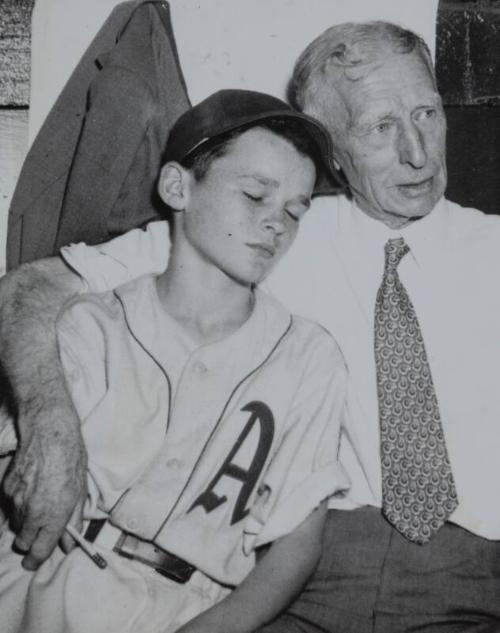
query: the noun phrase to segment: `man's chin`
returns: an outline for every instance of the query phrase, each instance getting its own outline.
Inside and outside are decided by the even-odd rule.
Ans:
[[[441,194],[437,195],[433,190],[426,195],[418,195],[409,194],[408,192],[398,195],[391,206],[394,210],[394,214],[408,219],[409,220],[415,220],[426,216],[432,211],[441,197]]]

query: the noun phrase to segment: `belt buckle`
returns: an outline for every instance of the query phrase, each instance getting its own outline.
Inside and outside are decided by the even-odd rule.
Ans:
[[[184,584],[189,581],[194,572],[196,568],[182,559],[176,559],[180,564],[177,568],[173,569],[172,568],[166,569],[159,567],[154,567],[155,571],[161,575],[180,584]]]
[[[186,583],[191,577],[196,569],[194,566],[172,554],[158,547],[153,543],[148,541],[144,541],[130,534],[124,533],[114,548],[118,554],[129,559],[138,561],[152,568],[161,575],[181,584]]]

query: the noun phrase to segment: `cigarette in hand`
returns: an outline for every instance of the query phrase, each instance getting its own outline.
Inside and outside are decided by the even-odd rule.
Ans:
[[[107,563],[105,559],[98,553],[90,542],[86,541],[82,535],[70,524],[68,524],[65,529],[87,554],[100,569],[103,569],[107,567]]]

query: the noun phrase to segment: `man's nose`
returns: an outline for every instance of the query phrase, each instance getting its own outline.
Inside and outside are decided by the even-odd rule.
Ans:
[[[425,165],[427,157],[423,134],[413,122],[409,122],[400,130],[399,141],[399,150],[400,162],[403,164],[409,164],[416,169],[420,169]]]

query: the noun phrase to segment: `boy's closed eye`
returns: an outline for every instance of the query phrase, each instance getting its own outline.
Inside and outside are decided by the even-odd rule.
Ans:
[[[310,205],[305,203],[299,203],[287,206],[284,210],[291,219],[295,221],[299,221],[304,215],[308,209]],[[252,202],[257,204],[260,203],[265,203],[266,194],[259,194],[247,191],[243,191],[243,195]]]
[[[298,221],[303,218],[306,213],[310,207],[310,200],[304,197],[304,199],[301,198],[298,202],[291,202],[286,206],[285,210],[288,215],[294,220]]]
[[[299,221],[301,216],[296,212],[287,208],[288,209],[285,209],[286,212],[291,219],[297,222]]]
[[[264,198],[264,195],[247,191],[243,191],[244,196],[254,202],[262,202]]]

